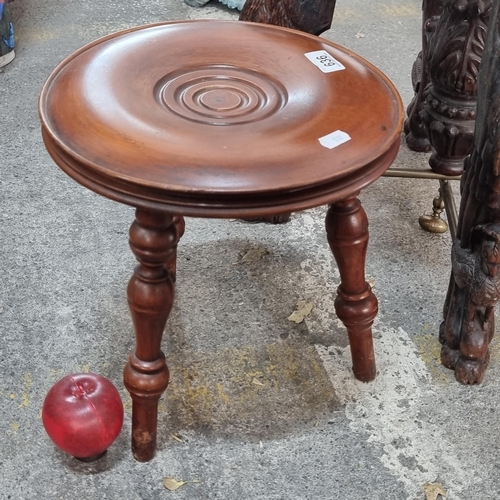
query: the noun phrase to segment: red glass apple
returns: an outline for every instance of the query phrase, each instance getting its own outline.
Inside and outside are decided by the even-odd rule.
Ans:
[[[123,404],[116,388],[110,381],[101,375],[89,373],[80,373],[66,376],[57,382],[49,391],[45,399],[42,410],[42,419],[45,430],[56,446],[65,452],[79,459],[89,461],[99,458],[119,435],[123,422]]]

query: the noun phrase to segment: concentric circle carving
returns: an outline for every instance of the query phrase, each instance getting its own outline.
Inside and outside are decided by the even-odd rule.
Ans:
[[[168,75],[156,84],[156,92],[159,102],[168,109],[179,116],[200,123],[215,125],[232,125],[257,121],[268,117],[276,112],[284,106],[287,100],[286,90],[270,78],[266,76],[250,70],[227,66],[212,66],[204,68]]]

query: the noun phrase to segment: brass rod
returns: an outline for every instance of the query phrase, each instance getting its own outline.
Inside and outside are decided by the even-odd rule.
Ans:
[[[428,170],[407,168],[390,168],[382,175],[385,177],[413,178],[423,179],[446,180],[460,180],[461,176],[447,176],[440,174],[438,174],[429,169]]]
[[[443,198],[451,237],[452,237],[452,241],[456,239],[456,234],[458,219],[457,211],[455,201],[453,194],[452,188],[447,180],[440,180],[440,189],[441,197]]]

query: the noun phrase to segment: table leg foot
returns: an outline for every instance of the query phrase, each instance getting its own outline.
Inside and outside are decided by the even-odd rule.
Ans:
[[[133,400],[132,417],[132,450],[135,458],[140,461],[147,461],[154,457],[156,446],[156,436],[158,400],[168,385],[169,373],[161,347],[162,334],[173,303],[174,295],[174,286],[166,265],[174,257],[179,236],[173,215],[162,212],[154,212],[137,208],[136,219],[130,230],[130,246],[139,263],[128,285],[127,295],[136,337],[136,348],[124,370],[124,383]]]
[[[494,307],[479,307],[471,301],[471,293],[468,287],[460,288],[456,285],[454,276],[452,274],[450,286],[444,312],[445,318],[440,327],[440,341],[443,345],[441,351],[441,362],[445,367],[455,371],[456,378],[460,383],[468,385],[482,383],[490,358],[489,346],[494,334]]]
[[[368,240],[368,223],[366,215],[357,198],[353,198],[330,205],[326,218],[326,229],[328,241],[338,266],[341,278],[341,282],[335,302],[335,308],[338,316],[347,328],[351,350],[354,374],[357,379],[367,382],[375,379],[376,371],[371,327],[378,310],[378,302],[365,279],[365,263]]]

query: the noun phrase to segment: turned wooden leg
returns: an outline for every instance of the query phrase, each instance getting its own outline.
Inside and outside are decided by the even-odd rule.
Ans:
[[[136,218],[130,229],[130,246],[139,263],[129,283],[127,294],[136,336],[136,350],[130,357],[124,371],[124,383],[133,400],[132,415],[132,451],[135,458],[140,461],[147,461],[153,458],[156,447],[156,436],[158,400],[168,385],[169,373],[161,347],[162,334],[173,303],[174,295],[174,286],[165,263],[170,262],[175,252],[179,237],[173,216],[163,212],[155,212],[137,208]]]
[[[356,197],[333,204],[329,208],[326,218],[326,229],[328,241],[340,271],[341,281],[335,303],[336,313],[347,328],[352,356],[354,376],[358,379],[365,382],[373,380],[376,374],[376,370],[371,327],[378,310],[378,302],[365,279],[365,263],[368,240],[368,221],[360,202]]]

